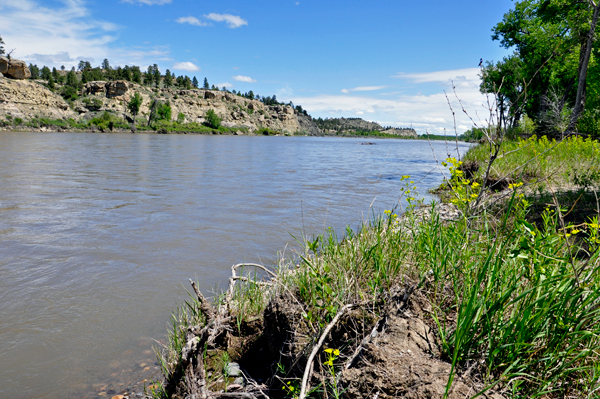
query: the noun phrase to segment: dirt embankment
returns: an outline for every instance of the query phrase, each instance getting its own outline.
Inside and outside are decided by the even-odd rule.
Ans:
[[[194,286],[198,300],[194,313],[202,314],[203,323],[187,326],[181,351],[171,356],[173,363],[168,362],[164,389],[169,398],[245,398],[324,397],[336,396],[347,398],[440,398],[444,396],[452,370],[450,361],[441,351],[436,327],[431,316],[432,306],[424,293],[428,288],[427,283],[420,285],[405,275],[374,303],[369,302],[349,304],[340,308],[332,319],[321,320],[316,324],[306,312],[307,306],[302,302],[300,293],[291,291],[277,280],[286,278],[284,273],[265,283],[251,282],[236,274],[236,266],[247,267],[252,265],[236,265],[224,300],[218,308],[213,307]],[[235,283],[247,283],[270,287],[272,299],[259,315],[248,319],[241,318],[232,299]],[[484,390],[484,385],[474,377],[472,370],[458,370],[448,390],[448,398],[469,398]],[[488,390],[479,397],[500,399],[504,396]],[[454,208],[443,214],[450,219],[457,216]],[[236,371],[235,376],[227,372],[233,367]]]

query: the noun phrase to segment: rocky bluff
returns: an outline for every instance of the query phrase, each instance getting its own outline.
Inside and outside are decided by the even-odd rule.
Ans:
[[[401,128],[389,127],[385,128],[378,124],[378,123],[366,121],[360,118],[329,118],[323,119],[319,118],[314,121],[320,129],[327,134],[347,133],[358,132],[377,132],[409,138],[417,138],[417,134],[415,130],[411,128]]]
[[[257,100],[252,100],[224,91],[198,89],[188,90],[181,90],[165,88],[152,88],[125,81],[96,81],[85,83],[79,99],[67,103],[62,97],[48,89],[41,80],[15,80],[0,77],[0,117],[20,118],[24,121],[36,118],[41,118],[88,120],[107,112],[124,119],[128,119],[127,103],[136,92],[142,96],[143,101],[138,118],[143,118],[150,114],[150,107],[154,99],[171,104],[173,120],[183,115],[183,123],[193,122],[204,123],[207,111],[212,109],[222,120],[222,125],[233,129],[238,128],[251,134],[264,128],[284,134],[302,133],[312,135],[318,135],[322,133],[310,117],[287,105],[268,106]]]
[[[0,78],[5,75],[11,78],[16,79],[27,79],[31,77],[31,73],[24,61],[18,60],[0,56]]]

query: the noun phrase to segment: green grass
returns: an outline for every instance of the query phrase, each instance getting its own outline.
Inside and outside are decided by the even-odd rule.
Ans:
[[[260,316],[270,299],[282,292],[291,293],[304,310],[304,319],[316,338],[345,304],[358,304],[369,309],[375,320],[382,315],[391,289],[410,281],[418,281],[418,288],[431,302],[430,321],[436,326],[443,359],[453,364],[448,388],[458,373],[467,370],[488,389],[500,390],[508,398],[596,397],[600,387],[600,232],[597,213],[577,225],[568,224],[563,216],[570,210],[554,205],[536,203],[517,189],[503,205],[501,212],[478,212],[476,216],[464,216],[455,221],[443,222],[437,217],[424,219],[411,212],[401,219],[391,212],[376,216],[355,231],[349,228],[339,237],[331,228],[323,235],[299,242],[298,257],[282,260],[274,288],[239,284],[232,304],[233,314],[239,321]],[[524,164],[530,179],[544,180],[550,178],[555,184],[575,181],[573,175],[583,161],[593,166],[598,159],[599,142],[572,138],[559,143],[533,138],[529,140],[503,143],[503,155],[494,166],[494,173],[506,173]],[[162,360],[166,376],[174,374],[186,326],[198,322],[197,305],[191,301],[184,320],[172,323],[169,355]],[[484,162],[485,146],[478,146],[469,151],[464,160]],[[342,358],[350,357],[356,343],[346,342],[339,346]],[[326,384],[317,394],[335,396],[337,387]]]
[[[527,140],[503,141],[499,156],[491,168],[492,176],[498,178],[508,177],[515,182],[521,181],[533,183],[538,182],[562,186],[572,185],[585,186],[591,186],[600,181],[600,144],[595,140],[573,137],[560,141],[550,140],[545,136],[539,138],[533,136]],[[489,148],[487,144],[483,144],[470,150],[462,160],[466,163],[475,162],[481,166],[475,177],[480,180],[482,176],[489,157]]]

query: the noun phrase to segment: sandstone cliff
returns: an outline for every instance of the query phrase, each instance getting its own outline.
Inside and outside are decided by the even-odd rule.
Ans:
[[[251,100],[228,92],[199,89],[189,90],[165,89],[155,89],[124,81],[115,81],[109,82],[99,81],[86,83],[78,100],[68,103],[44,86],[42,81],[18,80],[0,78],[0,117],[20,118],[25,121],[38,117],[89,120],[107,111],[121,118],[127,118],[127,103],[136,92],[142,96],[143,100],[138,119],[148,118],[150,107],[154,99],[171,103],[172,118],[176,120],[181,113],[184,123],[196,122],[202,124],[207,111],[211,109],[222,119],[222,125],[233,129],[237,128],[252,133],[264,128],[284,134],[306,134],[317,135],[321,133],[310,117],[299,113],[289,105],[268,106],[257,100]]]
[[[5,78],[0,78],[0,118],[8,116],[29,120],[37,116],[56,119],[77,117],[77,113],[72,110],[62,97],[54,93],[35,81],[25,80],[13,80]]]

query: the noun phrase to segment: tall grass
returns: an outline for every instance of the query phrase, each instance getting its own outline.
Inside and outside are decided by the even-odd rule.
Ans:
[[[410,212],[399,219],[392,211],[377,216],[355,231],[348,229],[344,237],[338,237],[333,230],[306,242],[297,258],[282,261],[274,286],[240,285],[233,299],[232,313],[240,320],[261,315],[269,300],[282,291],[292,294],[305,311],[304,317],[317,336],[342,307],[348,304],[361,304],[376,318],[383,313],[391,291],[408,280],[415,282],[432,304],[431,319],[436,326],[443,358],[452,363],[452,371],[448,381],[448,389],[457,374],[465,373],[512,398],[597,397],[600,390],[600,246],[598,216],[576,226],[565,226],[560,204],[539,206],[517,191],[518,186],[513,186],[513,195],[505,204],[502,212],[480,212],[475,216],[463,216],[453,221],[440,221],[435,204],[430,206],[431,217],[423,217],[423,212]],[[508,172],[532,157],[536,159],[532,176],[543,179],[550,173],[571,179],[581,160],[589,163],[588,172],[598,161],[599,142],[574,138],[558,143],[544,139],[533,138],[523,141],[504,143],[504,155],[495,167],[498,173]],[[173,323],[165,372],[172,372],[189,323],[198,322],[197,305],[193,303]],[[474,147],[464,161],[480,159],[483,150]],[[340,348],[342,356],[350,357],[354,347],[349,344]]]
[[[600,144],[597,140],[587,139],[580,137],[570,137],[561,141],[549,140],[546,136],[540,137],[532,136],[528,139],[507,140],[502,143],[500,155],[494,162],[492,169],[493,178],[502,178],[507,176],[514,181],[545,182],[555,185],[589,185],[593,182],[600,182]],[[490,152],[487,144],[474,147],[463,158],[464,163],[475,162],[483,166],[488,162]],[[481,178],[485,168],[480,168],[474,178]]]

